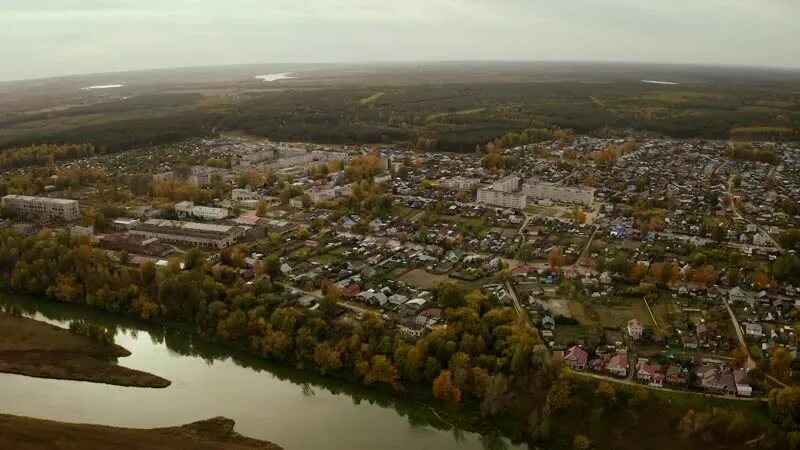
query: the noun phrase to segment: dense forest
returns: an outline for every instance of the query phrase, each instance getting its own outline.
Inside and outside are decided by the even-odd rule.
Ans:
[[[673,448],[656,438],[672,428],[680,440],[681,448],[694,449],[735,445],[753,439],[752,448],[785,448],[788,439],[800,438],[800,395],[789,389],[772,393],[769,411],[763,402],[736,402],[731,409],[720,409],[713,399],[688,396],[677,405],[643,388],[593,382],[574,375],[551,357],[535,330],[519,319],[510,307],[495,307],[481,291],[467,292],[455,284],[441,284],[435,291],[434,303],[446,311],[447,325],[415,340],[398,333],[377,315],[367,314],[357,322],[341,320],[337,303],[342,293],[332,283],[324,283],[322,306],[314,312],[297,306],[281,286],[280,262],[274,255],[255,268],[264,277],[249,286],[238,275],[239,261],[235,249],[224,252],[220,263],[212,266],[197,249],[188,251],[183,271],[176,261],[164,268],[148,263],[132,268],[123,252],[118,261],[91,247],[90,240],[71,238],[68,232],[54,234],[47,229],[33,236],[19,236],[7,229],[0,231],[0,271],[3,289],[56,301],[80,304],[149,321],[176,321],[192,324],[208,339],[249,349],[267,358],[385,389],[428,397],[475,429],[486,431],[499,429],[516,440],[544,442],[547,448]],[[766,417],[770,411],[777,424],[771,425]]]
[[[40,113],[11,115],[0,119],[0,148],[47,144],[92,144],[99,153],[173,142],[190,137],[206,136],[225,131],[241,131],[282,141],[309,141],[335,144],[406,143],[427,151],[467,152],[510,133],[520,133],[528,129],[565,129],[581,134],[612,136],[630,133],[645,133],[678,138],[800,140],[800,95],[796,85],[790,81],[757,82],[732,78],[713,83],[701,82],[669,86],[647,84],[631,80],[594,82],[552,80],[548,82],[472,82],[373,86],[341,84],[316,88],[301,87],[246,93],[232,98],[175,93],[153,94]]]

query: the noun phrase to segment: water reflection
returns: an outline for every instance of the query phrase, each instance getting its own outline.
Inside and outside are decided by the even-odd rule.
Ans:
[[[133,355],[120,361],[122,365],[151,372],[172,380],[174,385],[161,392],[139,392],[126,387],[121,391],[105,386],[74,388],[78,393],[64,392],[61,384],[51,388],[60,395],[74,395],[77,401],[87,401],[86,396],[101,395],[116,399],[127,407],[140,407],[142,412],[132,411],[123,416],[110,418],[108,424],[135,426],[165,426],[165,422],[151,425],[156,417],[143,418],[150,407],[174,420],[175,415],[191,417],[207,409],[215,415],[225,415],[236,419],[239,432],[266,439],[271,439],[287,448],[318,448],[324,443],[326,448],[428,448],[432,449],[465,448],[500,450],[512,447],[506,440],[495,434],[483,436],[457,428],[439,418],[433,409],[414,400],[413,395],[398,395],[377,389],[369,389],[352,382],[336,379],[270,362],[259,356],[204,341],[190,327],[148,323],[96,311],[81,306],[65,305],[38,299],[0,295],[0,306],[17,308],[27,316],[65,327],[73,320],[84,320],[113,330],[118,344],[129,349]],[[54,409],[46,399],[39,399],[44,411],[23,408],[6,412],[63,420],[50,414]],[[396,416],[381,414],[374,407],[392,410],[407,422],[408,428],[398,427]],[[255,379],[245,372],[228,370],[228,362],[265,375]],[[0,383],[0,404],[6,399],[13,399],[14,392],[3,391],[10,383]],[[201,369],[187,360],[175,360],[180,357],[200,358],[207,369]],[[298,426],[294,417],[306,422],[302,434],[290,429]],[[88,411],[80,420],[93,420],[101,411]],[[286,385],[296,387],[295,391],[303,400],[299,400],[286,391]],[[28,381],[17,383],[27,387],[31,382],[46,385],[48,380]],[[358,408],[345,408],[346,397]],[[104,405],[112,415],[118,410]],[[258,400],[275,404],[259,406]],[[242,392],[252,388],[255,392]]]

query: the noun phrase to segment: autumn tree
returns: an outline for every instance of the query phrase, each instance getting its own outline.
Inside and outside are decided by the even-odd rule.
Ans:
[[[453,382],[452,372],[448,370],[442,370],[433,382],[432,390],[435,398],[449,403],[453,405],[457,405],[461,402],[462,392]]]
[[[790,368],[793,358],[789,352],[784,347],[778,346],[772,352],[770,359],[770,366],[774,374],[779,377],[788,377],[790,374]]]
[[[559,267],[564,265],[565,259],[561,248],[556,248],[551,250],[548,254],[548,263],[552,268]]]

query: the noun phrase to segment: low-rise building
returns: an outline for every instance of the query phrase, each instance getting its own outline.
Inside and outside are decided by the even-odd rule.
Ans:
[[[570,367],[574,370],[585,371],[588,359],[588,352],[577,346],[572,346],[564,356],[564,362]]]
[[[59,219],[69,221],[80,219],[80,212],[79,205],[77,200],[43,197],[38,197],[12,194],[2,197],[2,207],[10,210],[21,217],[46,219],[50,220]]]
[[[231,197],[232,201],[236,201],[255,200],[262,198],[258,193],[253,191],[249,189],[233,189],[231,193]]]
[[[627,332],[630,337],[635,340],[641,339],[644,329],[643,324],[639,320],[634,318],[627,322]]]
[[[228,217],[228,209],[203,206],[197,206],[187,200],[176,204],[174,209],[180,218],[194,218],[204,220],[222,220]]]
[[[129,234],[145,238],[157,238],[170,243],[220,249],[230,246],[246,234],[247,229],[240,226],[231,226],[167,220],[151,219],[132,228]]]

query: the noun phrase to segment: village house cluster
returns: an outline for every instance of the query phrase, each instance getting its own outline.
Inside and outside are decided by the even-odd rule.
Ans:
[[[97,167],[120,179],[142,178],[148,187],[190,186],[204,195],[163,200],[155,195],[130,196],[135,200],[113,205],[91,184],[66,191],[49,189],[38,197],[9,194],[1,202],[18,234],[29,234],[44,226],[69,228],[73,236],[85,236],[105,251],[130,254],[130,265],[150,259],[163,265],[192,248],[202,249],[211,263],[237,259],[238,273],[247,284],[271,276],[291,289],[287,302],[315,310],[333,295],[345,311],[340,320],[355,321],[372,311],[413,339],[444,325],[447,311],[437,300],[437,287],[446,282],[483,293],[494,305],[510,307],[537,328],[549,349],[576,372],[640,383],[651,388],[690,389],[718,395],[762,395],[767,382],[751,373],[757,361],[764,361],[779,348],[796,357],[798,344],[793,318],[800,309],[800,286],[766,269],[797,253],[781,236],[800,225],[800,150],[795,146],[755,142],[751,150],[779,154],[777,161],[766,162],[737,158],[728,142],[578,137],[571,141],[552,141],[501,150],[502,165],[487,164],[484,154],[423,153],[399,146],[332,146],[280,143],[242,138],[195,140],[163,148],[63,162],[63,168]],[[101,228],[87,219],[104,210],[111,214]],[[731,353],[745,348],[744,360],[732,361]],[[279,260],[269,275],[264,267],[271,258]]]

